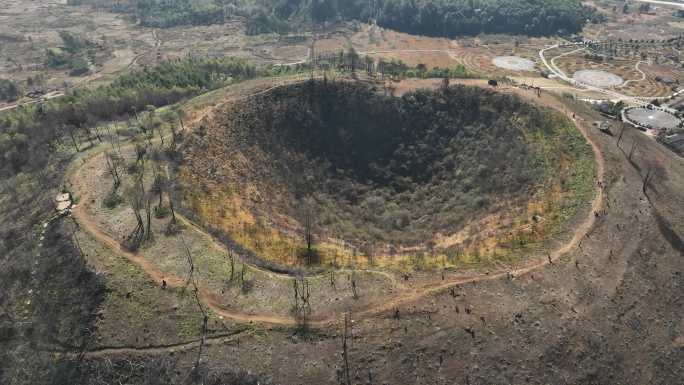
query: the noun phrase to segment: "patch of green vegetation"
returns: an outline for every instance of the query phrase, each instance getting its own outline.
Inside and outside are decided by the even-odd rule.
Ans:
[[[80,136],[90,138],[94,135],[90,128],[99,122],[134,115],[151,105],[158,107],[172,104],[179,101],[242,79],[250,78],[256,76],[256,68],[241,60],[229,58],[217,59],[185,58],[162,63],[158,66],[124,75],[116,79],[112,84],[92,89],[77,89],[62,97],[0,114],[0,175],[17,173],[26,168],[38,169],[46,165],[53,148],[61,142],[63,137],[74,138]]]
[[[46,53],[47,67],[56,69],[65,68],[70,68],[70,75],[75,76],[83,75],[89,71],[88,50],[94,45],[90,42],[66,31],[61,31],[60,36],[63,42],[63,46],[58,48],[49,48]]]
[[[591,147],[573,123],[565,118],[565,124],[561,125],[558,140],[564,144],[563,149],[570,157],[571,164],[567,179],[563,183],[566,192],[559,208],[559,214],[555,219],[555,224],[559,225],[564,223],[575,215],[581,207],[591,200],[596,193],[593,182],[596,175],[596,164]]]
[[[448,78],[457,79],[472,78],[477,77],[473,74],[471,74],[463,64],[457,64],[449,68],[434,67],[429,69],[423,64],[418,64],[414,68],[399,60],[392,60],[388,62],[381,59],[378,64],[384,74],[401,77],[429,79],[434,78]]]
[[[299,324],[294,328],[292,333],[289,338],[289,340],[296,343],[301,342],[309,343],[313,343],[326,340],[330,338],[330,333],[324,330],[311,327],[310,325],[304,324]]]
[[[297,0],[283,1],[261,0],[196,0],[186,1],[176,0],[161,2],[154,0],[129,0],[115,3],[110,7],[113,11],[129,13],[136,21],[145,26],[162,28],[189,24],[196,25],[219,24],[238,17],[247,18],[247,34],[273,33],[289,33],[311,28],[312,24],[319,24],[344,19],[366,22],[372,17],[380,26],[414,34],[436,36],[477,35],[483,33],[506,33],[536,35],[550,35],[580,32],[587,20],[600,21],[605,18],[578,0],[548,0],[541,4],[533,0],[381,0],[374,3],[372,10],[366,0]],[[94,3],[94,0],[69,0],[78,3]]]
[[[18,87],[16,83],[8,79],[0,79],[0,101],[10,101],[8,102],[15,101],[19,96],[19,91]]]
[[[113,190],[111,193],[107,195],[103,201],[103,205],[104,207],[109,209],[113,209],[123,202],[123,198],[117,193]]]
[[[594,182],[596,173],[596,165],[591,147],[579,130],[569,119],[559,114],[553,114],[553,124],[555,128],[550,136],[543,137],[531,135],[526,137],[537,147],[539,161],[543,163],[547,177],[540,186],[536,195],[540,197],[554,197],[537,205],[538,210],[527,224],[534,228],[544,229],[542,233],[534,232],[518,233],[507,245],[517,254],[531,251],[542,246],[545,242],[566,232],[571,221],[595,196]],[[535,222],[542,219],[547,222],[539,224]]]

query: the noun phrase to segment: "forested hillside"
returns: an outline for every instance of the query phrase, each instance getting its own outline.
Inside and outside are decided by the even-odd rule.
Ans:
[[[254,34],[276,32],[282,33],[310,28],[312,21],[318,24],[341,19],[350,19],[362,21],[375,20],[381,26],[408,33],[435,36],[475,35],[481,33],[501,33],[535,35],[552,35],[578,32],[588,20],[598,21],[601,17],[579,0],[372,0],[273,0],[128,0],[128,1],[103,4],[115,11],[128,13],[142,25],[161,28],[187,24],[202,25],[221,23],[234,18],[247,18],[247,33]],[[101,7],[103,2],[96,0],[69,0],[70,4],[97,3]]]
[[[38,168],[45,164],[52,148],[64,137],[84,136],[90,138],[97,135],[91,131],[98,122],[126,117],[151,106],[157,107],[174,103],[183,99],[220,86],[234,80],[253,77],[257,71],[254,67],[242,61],[233,59],[195,59],[190,58],[163,63],[151,69],[146,69],[121,76],[110,85],[92,89],[75,90],[64,97],[30,105],[8,112],[0,114],[0,178],[17,173],[26,167]]]

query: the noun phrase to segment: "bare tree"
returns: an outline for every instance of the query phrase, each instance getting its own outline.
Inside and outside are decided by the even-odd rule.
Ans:
[[[113,191],[116,192],[120,186],[121,182],[120,174],[119,167],[120,169],[121,158],[116,154],[112,152],[107,152],[105,156],[107,165],[107,169],[113,179]]]
[[[153,234],[151,228],[151,197],[147,196],[145,208],[147,222],[146,231],[146,241],[151,241],[153,236]]]
[[[618,139],[616,143],[616,145],[619,149],[620,145],[625,129],[625,124],[623,123],[621,127],[621,130]]]
[[[344,327],[342,343],[342,350],[343,366],[342,379],[344,385],[352,385],[350,371],[348,339],[350,338],[351,333],[351,329],[350,314],[346,312],[344,319]]]
[[[171,138],[172,140],[170,148],[171,151],[175,151],[177,143],[179,139],[179,133],[176,129],[176,128],[175,124],[171,123],[170,126],[172,136]]]
[[[180,239],[182,244],[186,255],[186,259],[188,266],[188,277],[185,284],[186,287],[191,284],[196,287],[195,276],[194,277],[195,270],[194,259],[186,242],[183,236],[181,234]]]
[[[163,194],[168,184],[168,180],[166,176],[160,172],[155,170],[155,175],[153,184],[152,188],[152,192],[158,195],[158,203],[155,208],[155,212],[158,218],[162,218],[168,213],[163,207]]]
[[[251,287],[251,283],[249,280],[245,280],[246,266],[243,262],[241,266],[240,279],[240,287],[243,293],[245,293],[249,291]]]
[[[179,232],[181,229],[180,223],[178,222],[176,217],[175,212],[173,201],[173,200],[169,195],[169,209],[171,213],[171,218],[167,225],[165,232],[167,236],[173,235]]]
[[[350,277],[351,290],[352,290],[353,297],[354,299],[358,299],[359,297],[357,289],[356,272],[355,270],[352,270]]]
[[[145,238],[145,233],[146,233],[144,221],[140,213],[145,207],[145,192],[142,180],[140,177],[128,192],[129,202],[136,220],[136,226],[130,234],[125,238],[125,246],[130,250],[137,250],[140,246]]]
[[[368,261],[370,267],[375,265],[375,242],[372,240],[368,240],[364,245],[364,249],[363,251]]]
[[[76,138],[76,132],[75,127],[71,126],[68,126],[66,129],[69,135],[76,152],[80,152],[80,150],[77,139]]]
[[[308,264],[312,264],[316,255],[314,248],[315,217],[312,205],[308,200],[304,200],[301,205],[300,218],[303,233],[303,237],[306,244],[306,249],[304,257],[306,258]]]
[[[234,255],[232,250],[229,250],[229,257],[231,270],[230,273],[230,282],[232,283],[234,279],[234,274],[235,266],[234,259]]]
[[[192,371],[194,375],[197,375],[200,368],[203,349],[205,345],[208,332],[208,314],[201,301],[199,294],[200,291],[197,282],[194,259],[186,242],[183,236],[181,234],[180,239],[185,251],[189,270],[188,280],[186,282],[186,288],[190,283],[192,286],[194,297],[199,310],[202,315],[201,336],[199,341],[198,352],[194,366]]]
[[[306,330],[308,327],[309,316],[311,312],[310,297],[310,286],[308,280],[303,275],[299,274],[293,281],[293,285],[295,305],[294,307],[295,319],[300,330]]]
[[[136,144],[135,148],[136,154],[136,164],[137,166],[140,162],[144,165],[145,156],[147,152],[147,147],[144,145],[140,144]]]

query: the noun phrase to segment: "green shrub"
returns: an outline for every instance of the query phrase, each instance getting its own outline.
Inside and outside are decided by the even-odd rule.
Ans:
[[[123,202],[123,198],[115,192],[113,191],[105,197],[103,201],[103,205],[104,207],[109,209],[113,209]]]

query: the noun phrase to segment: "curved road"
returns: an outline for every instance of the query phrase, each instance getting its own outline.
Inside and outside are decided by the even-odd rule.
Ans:
[[[559,48],[559,43],[539,50],[539,56],[542,62],[547,68],[550,71],[557,77],[570,84],[579,88],[583,88],[587,90],[607,95],[613,100],[620,100],[629,102],[641,106],[645,106],[649,103],[634,97],[622,94],[618,92],[594,86],[577,81],[569,77],[555,65],[554,61],[557,57],[552,58],[550,62],[546,60],[545,53],[546,51]],[[558,56],[558,57],[569,54],[568,52]],[[582,45],[582,43],[574,43],[578,46]]]
[[[684,3],[674,2],[670,1],[650,0],[636,0],[634,1],[645,3],[647,3],[659,5],[672,6],[682,8],[684,9]]]

